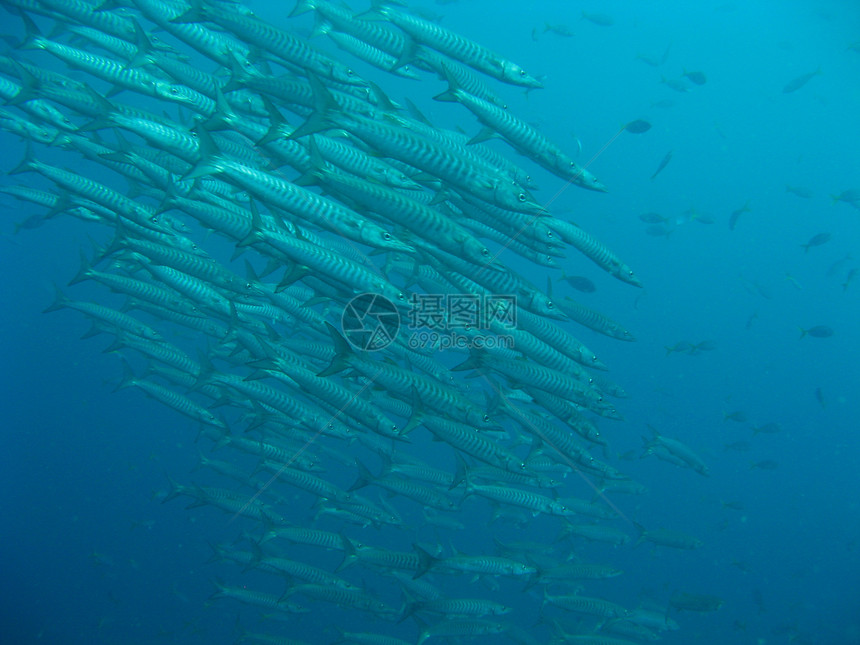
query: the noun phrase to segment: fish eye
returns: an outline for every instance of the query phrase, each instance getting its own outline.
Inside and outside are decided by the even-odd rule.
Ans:
[[[525,70],[520,70],[520,76],[525,78],[526,74]]]
[[[387,232],[386,231],[383,235],[383,239],[386,241],[390,241],[392,238],[391,234]]]
[[[487,248],[483,248],[481,251],[481,255],[484,257],[488,257],[490,254],[489,250]]]
[[[554,309],[554,303],[551,301],[547,301],[546,303],[546,307],[549,309]]]
[[[399,292],[397,296],[397,299],[403,301],[401,300],[405,300],[405,297],[403,293],[401,292]]]
[[[490,416],[485,414],[482,419],[485,422],[489,422],[490,420]]]
[[[520,203],[525,202],[527,198],[525,194],[523,193],[519,193],[521,194],[518,194],[517,198]]]
[[[178,95],[179,94],[179,90],[174,86],[173,85],[170,89],[170,93],[174,95]]]

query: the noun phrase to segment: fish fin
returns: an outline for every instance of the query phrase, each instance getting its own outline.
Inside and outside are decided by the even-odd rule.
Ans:
[[[354,353],[348,342],[336,329],[330,322],[325,322],[326,326],[334,344],[335,354],[329,366],[317,374],[317,376],[327,376],[341,371],[348,367],[350,359]]]
[[[205,176],[220,173],[222,169],[219,164],[220,151],[209,133],[201,123],[194,128],[192,132],[196,133],[197,137],[200,157],[199,161],[187,172],[179,179],[183,181],[194,179]]]
[[[357,479],[350,487],[346,489],[346,492],[351,492],[364,487],[372,483],[376,479],[365,465],[357,458],[355,461],[359,471]]]

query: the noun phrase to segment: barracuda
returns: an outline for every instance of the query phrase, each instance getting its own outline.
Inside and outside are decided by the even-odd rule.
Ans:
[[[373,10],[403,30],[418,42],[432,48],[484,73],[504,82],[532,89],[542,87],[541,83],[530,75],[518,65],[498,55],[484,47],[456,33],[427,20],[404,12],[384,3],[384,0],[372,0]]]
[[[443,66],[449,89],[433,98],[440,101],[458,102],[471,111],[486,128],[472,139],[469,143],[477,143],[493,137],[498,134],[521,154],[531,159],[554,174],[581,187],[600,192],[607,192],[606,187],[587,170],[579,166],[558,147],[536,129],[514,115],[505,108],[473,95],[462,89],[451,73]]]

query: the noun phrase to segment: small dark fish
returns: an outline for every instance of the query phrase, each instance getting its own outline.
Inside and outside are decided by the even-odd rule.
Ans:
[[[715,222],[715,218],[711,214],[698,212],[694,210],[692,210],[687,213],[690,217],[689,216],[690,221],[696,221],[702,224],[712,224]]]
[[[709,612],[716,611],[723,605],[724,601],[718,597],[707,595],[694,594],[682,592],[676,592],[671,598],[669,602],[670,606],[680,611]]]
[[[639,220],[646,223],[653,224],[659,224],[666,223],[669,219],[655,212],[649,212],[639,215]]]
[[[563,37],[572,37],[574,34],[567,26],[562,24],[554,25],[545,22],[544,33],[550,32],[556,35]]]
[[[742,423],[747,421],[747,416],[745,412],[741,411],[735,411],[730,413],[724,413],[724,421],[732,421]]]
[[[661,66],[666,63],[668,59],[671,47],[671,43],[668,44],[666,49],[662,55],[659,59],[657,58],[642,54],[637,54],[636,58],[640,60],[653,67],[657,67]]]
[[[614,25],[614,19],[610,16],[604,14],[594,13],[590,14],[583,10],[582,13],[582,18],[587,20],[591,22],[596,25],[606,27]]]
[[[837,195],[831,195],[834,204],[841,202],[848,203],[856,208],[860,209],[860,190],[846,190]]]
[[[694,346],[692,343],[685,341],[680,341],[671,346],[665,346],[666,352],[666,357],[676,352],[681,353],[688,353],[692,350]]]
[[[645,233],[650,236],[655,237],[664,237],[668,238],[672,234],[672,230],[660,224],[649,225],[645,230]]]
[[[843,272],[849,262],[853,259],[850,253],[842,258],[834,262],[827,270],[826,275],[829,279]]]
[[[723,501],[721,504],[723,508],[740,511],[746,510],[742,502],[736,501],[731,501],[727,502]]]
[[[776,470],[779,466],[778,462],[774,460],[763,460],[761,461],[752,463],[750,466],[750,469],[772,470]]]
[[[651,177],[652,182],[668,164],[672,160],[673,151],[669,151],[664,157],[661,161],[659,165],[656,170]]]
[[[669,88],[678,92],[685,93],[689,92],[691,88],[688,84],[683,81],[679,79],[668,79],[664,77],[661,77],[661,83],[666,84]]]
[[[750,212],[749,201],[747,201],[744,206],[732,212],[729,219],[729,226],[730,230],[734,231],[740,217],[743,213]]]
[[[858,274],[860,274],[860,269],[856,267],[851,269],[846,277],[846,280],[842,283],[843,291],[846,291],[848,287]]]
[[[814,196],[813,192],[809,189],[801,186],[786,185],[786,191],[796,196],[804,199],[808,199]]]
[[[709,340],[704,340],[699,343],[694,345],[690,353],[692,354],[704,351],[713,351],[716,347],[716,342]]]
[[[579,291],[587,293],[592,293],[596,291],[596,287],[592,281],[586,277],[582,276],[567,276],[562,274],[561,279],[568,283],[570,286]]]
[[[753,312],[749,317],[745,325],[745,329],[750,330],[753,325],[755,321],[758,317],[758,313],[757,312]]]
[[[819,325],[808,329],[800,328],[802,338],[808,335],[817,338],[827,338],[833,336],[834,332],[829,326]]]
[[[682,76],[685,77],[693,83],[697,85],[704,85],[707,81],[706,77],[704,73],[700,71],[690,71],[684,70]]]
[[[625,130],[631,133],[636,134],[644,133],[651,129],[651,124],[646,121],[641,119],[637,119],[626,124],[624,127]]]
[[[725,450],[731,450],[737,452],[746,452],[750,450],[752,446],[751,446],[750,442],[744,441],[736,441],[736,442],[725,444],[724,447]]]
[[[817,401],[822,408],[822,409],[826,409],[826,405],[824,395],[821,387],[817,387],[815,391],[815,396]]]
[[[752,428],[754,435],[762,433],[765,434],[774,434],[778,433],[782,431],[782,425],[776,422],[771,422],[760,426],[755,426]]]
[[[820,66],[817,70],[802,75],[792,80],[784,86],[783,93],[791,93],[800,89],[804,86],[814,77],[822,73]]]
[[[820,233],[812,237],[806,244],[801,245],[807,253],[810,248],[822,245],[830,241],[832,237],[830,233]]]

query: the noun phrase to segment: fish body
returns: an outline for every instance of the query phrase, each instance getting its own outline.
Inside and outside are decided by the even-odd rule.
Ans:
[[[820,67],[814,71],[798,76],[787,83],[783,88],[783,93],[792,93],[802,88],[813,78],[818,75],[823,74]]]

